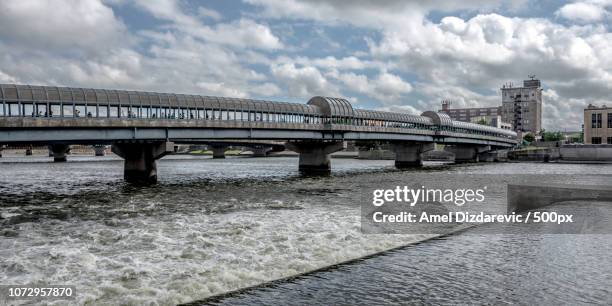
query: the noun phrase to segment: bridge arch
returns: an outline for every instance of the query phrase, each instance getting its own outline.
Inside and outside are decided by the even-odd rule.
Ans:
[[[310,99],[306,104],[311,105],[318,106],[324,116],[333,117],[354,117],[354,111],[352,106],[348,100],[339,98],[317,96]]]
[[[444,127],[452,127],[453,125],[453,121],[448,114],[431,111],[426,111],[421,114],[421,116],[424,116],[429,118],[432,119],[433,123],[436,125]]]

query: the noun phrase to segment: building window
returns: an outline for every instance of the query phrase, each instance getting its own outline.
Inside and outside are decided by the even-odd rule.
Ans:
[[[602,128],[602,114],[600,113],[598,114],[597,115],[597,128]]]
[[[607,137],[607,144],[612,144],[612,137]]]
[[[608,113],[607,116],[607,123],[608,121],[607,126],[608,128],[612,128],[612,113]]]
[[[592,116],[592,128],[601,128],[602,126],[602,114],[600,113],[597,114],[593,113]]]
[[[593,144],[601,144],[601,137],[592,137],[591,142]]]

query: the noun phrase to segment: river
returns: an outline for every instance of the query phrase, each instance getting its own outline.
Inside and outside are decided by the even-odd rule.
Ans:
[[[332,265],[416,242],[432,236],[425,234],[380,235],[363,234],[360,229],[360,204],[362,191],[375,185],[404,183],[408,177],[456,179],[457,175],[492,174],[511,177],[518,174],[550,175],[555,182],[578,182],[585,174],[594,176],[592,183],[597,183],[599,175],[612,175],[612,165],[595,165],[527,163],[486,163],[461,166],[433,166],[420,170],[396,171],[392,161],[333,159],[333,175],[326,177],[302,177],[297,170],[297,159],[292,157],[211,159],[205,157],[171,156],[158,161],[159,184],[151,187],[133,187],[122,182],[122,161],[111,156],[102,158],[71,156],[68,163],[54,164],[46,157],[3,157],[0,161],[0,284],[26,284],[34,282],[76,285],[78,304],[142,304],[151,302],[166,305],[196,301],[228,292]],[[271,287],[254,289],[212,302],[232,304],[273,303],[344,303],[393,302],[448,303],[461,294],[460,303],[529,303],[535,295],[542,302],[610,303],[612,283],[612,266],[609,260],[612,238],[608,235],[520,235],[489,235],[463,233],[382,254],[362,261],[275,284]],[[503,210],[501,206],[491,204],[492,210]]]

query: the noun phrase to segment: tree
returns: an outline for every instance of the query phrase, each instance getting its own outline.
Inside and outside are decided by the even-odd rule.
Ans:
[[[529,133],[525,135],[524,134],[523,139],[526,141],[531,143],[531,142],[535,141],[535,138],[533,134]]]
[[[549,132],[543,129],[542,128],[541,134],[543,142],[544,141],[559,141],[563,140],[564,136],[562,135],[564,134],[559,131],[555,132]]]
[[[479,119],[476,123],[480,125],[489,125],[486,119],[484,118],[480,118],[482,119]]]
[[[558,131],[559,132],[546,132],[542,135],[544,141],[559,141],[563,139],[563,135],[562,133]]]

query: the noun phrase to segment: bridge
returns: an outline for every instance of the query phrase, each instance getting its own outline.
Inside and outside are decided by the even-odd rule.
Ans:
[[[49,145],[57,161],[65,160],[65,154],[71,144],[112,145],[112,151],[124,159],[124,177],[126,181],[152,183],[157,181],[156,160],[173,151],[173,143],[190,144],[247,140],[252,141],[285,141],[288,149],[299,153],[299,170],[306,172],[330,172],[330,153],[344,149],[346,140],[381,142],[389,142],[396,154],[395,165],[399,168],[421,166],[421,153],[433,150],[435,143],[445,144],[445,149],[454,153],[457,161],[477,161],[480,154],[497,149],[513,147],[518,143],[514,132],[487,126],[451,120],[447,114],[427,111],[419,115],[356,109],[345,99],[319,96],[311,98],[306,104],[206,96],[102,89],[0,84],[0,145],[30,144]]]

